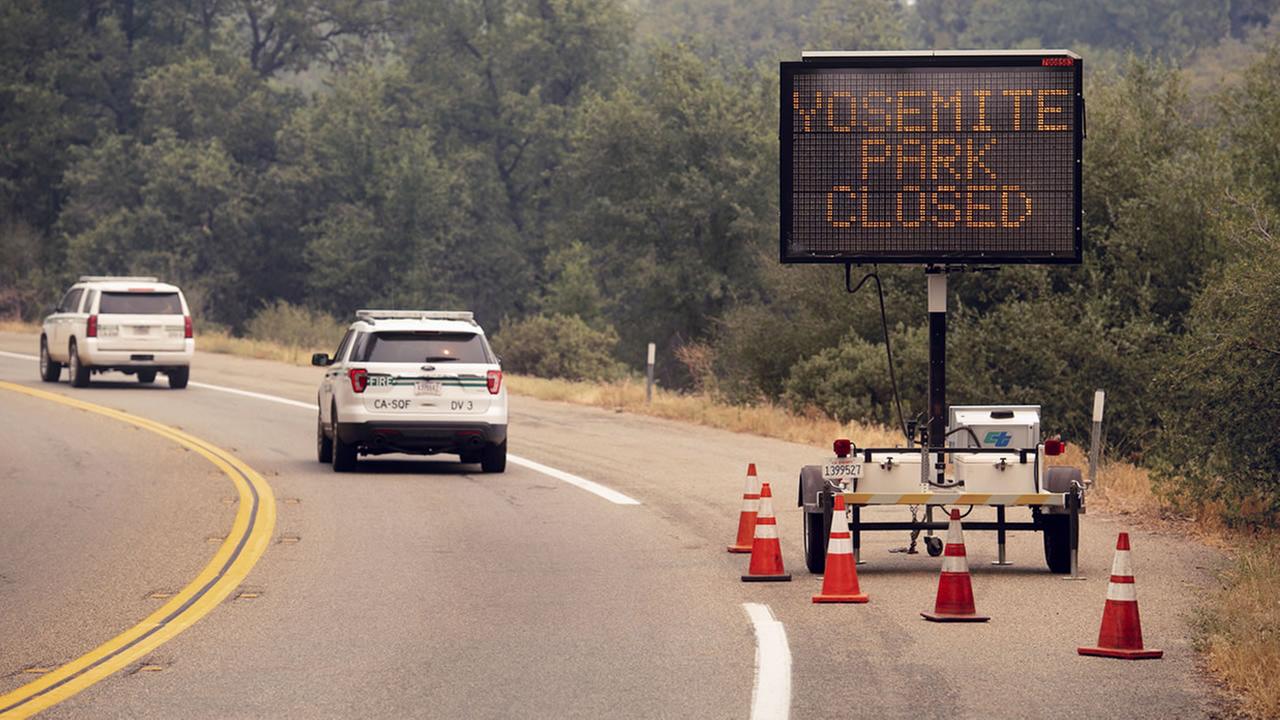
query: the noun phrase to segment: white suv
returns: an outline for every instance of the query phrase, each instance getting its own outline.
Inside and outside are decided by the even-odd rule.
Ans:
[[[312,364],[328,368],[318,390],[317,458],[340,472],[354,470],[358,455],[393,453],[428,454],[446,453],[459,455],[463,463],[480,463],[484,472],[503,473],[506,462],[508,405],[500,364],[471,312],[360,310],[332,357],[322,353],[313,356]]]
[[[158,371],[166,372],[170,388],[181,389],[187,387],[194,345],[191,313],[181,290],[173,285],[159,282],[153,277],[118,277],[82,276],[68,291],[51,314],[44,319],[40,340],[40,374],[45,382],[58,382],[63,364],[68,367],[70,383],[76,387],[88,386],[91,373],[116,370],[135,375],[142,384],[154,383]]]

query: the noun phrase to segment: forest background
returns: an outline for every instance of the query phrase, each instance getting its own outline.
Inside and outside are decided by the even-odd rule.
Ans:
[[[844,293],[841,268],[778,264],[777,61],[798,59],[802,49],[1071,48],[1085,57],[1088,120],[1084,176],[1085,252],[1080,267],[1017,267],[954,277],[950,301],[949,401],[1043,404],[1047,430],[1085,438],[1093,389],[1106,388],[1111,449],[1149,466],[1169,502],[1214,507],[1230,524],[1275,525],[1280,517],[1280,33],[1272,22],[1280,0],[1043,0],[384,0],[46,0],[1,0],[0,31],[0,316],[36,321],[78,274],[157,274],[186,288],[201,327],[251,335],[287,326],[325,336],[358,306],[471,308],[492,333],[509,369],[551,376],[606,380],[639,370],[648,341],[658,343],[660,382],[741,404],[774,403],[843,420],[893,423],[891,390],[876,296]],[[924,282],[919,268],[881,267],[897,375],[908,417],[924,408],[927,352]]]

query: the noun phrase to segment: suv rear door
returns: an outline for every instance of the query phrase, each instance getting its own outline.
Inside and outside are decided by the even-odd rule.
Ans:
[[[122,291],[102,290],[98,303],[98,347],[103,350],[122,351],[182,351],[184,347],[187,312],[185,302],[179,292],[146,288],[135,288]]]
[[[50,320],[50,328],[47,334],[47,340],[52,356],[64,362],[67,360],[67,352],[69,340],[73,333],[74,318],[78,312],[84,292],[84,288],[76,287],[68,291],[60,302]]]
[[[495,396],[489,393],[487,373],[495,368],[496,359],[482,334],[464,331],[417,331],[385,330],[361,334],[352,350],[347,379],[357,388],[360,381],[350,378],[351,373],[367,372],[364,391],[360,394],[367,411],[406,420],[465,418],[486,412]]]

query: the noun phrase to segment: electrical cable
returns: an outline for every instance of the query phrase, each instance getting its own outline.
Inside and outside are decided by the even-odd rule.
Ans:
[[[856,287],[852,286],[851,273],[852,267],[851,263],[845,263],[846,289],[850,294],[854,294],[865,284],[868,279],[874,279],[877,290],[882,331],[886,348],[887,360],[893,395],[899,421],[899,426],[908,445],[912,442],[903,414],[893,360],[882,286],[878,273],[878,265],[873,265],[873,271],[866,274],[859,282]]]

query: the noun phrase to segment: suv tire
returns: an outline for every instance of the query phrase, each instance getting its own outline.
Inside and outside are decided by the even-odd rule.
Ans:
[[[317,419],[316,432],[317,461],[326,464],[332,463],[333,457],[333,440],[325,435],[323,423],[318,413]]]
[[[69,342],[68,353],[68,359],[69,379],[72,386],[79,388],[87,387],[90,383],[90,369],[83,365],[78,355],[77,342],[73,339]]]
[[[503,473],[505,469],[507,453],[507,443],[505,440],[501,443],[496,445],[492,444],[486,445],[482,452],[481,459],[481,463],[482,471],[486,473]]]
[[[142,384],[151,384],[156,380],[157,374],[157,370],[141,370],[137,372],[138,382]]]
[[[357,462],[357,450],[355,445],[346,443],[342,441],[338,432],[338,419],[335,408],[331,413],[331,424],[332,444],[331,459],[332,467],[335,472],[350,472],[355,469]]]
[[[41,379],[45,382],[57,382],[60,378],[62,368],[62,364],[52,360],[48,352],[48,345],[46,336],[42,336],[40,342],[40,369]]]
[[[189,381],[190,369],[189,367],[181,367],[171,368],[166,371],[168,378],[168,384],[171,389],[183,389],[187,387]]]

